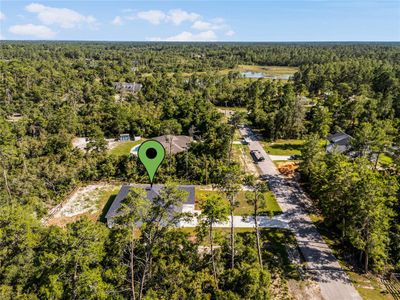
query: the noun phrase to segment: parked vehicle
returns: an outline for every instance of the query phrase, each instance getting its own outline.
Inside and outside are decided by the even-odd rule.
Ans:
[[[256,163],[262,161],[266,160],[265,159],[260,152],[261,151],[256,150],[252,150],[251,152],[250,150],[250,153],[253,159]]]
[[[299,160],[301,157],[301,155],[295,154],[296,155],[291,155],[289,158],[289,160]]]

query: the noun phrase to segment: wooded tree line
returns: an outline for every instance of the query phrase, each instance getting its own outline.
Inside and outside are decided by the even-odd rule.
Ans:
[[[367,155],[361,155],[356,158],[352,158],[336,152],[327,154],[317,135],[312,135],[307,141],[304,147],[301,165],[301,171],[308,184],[309,190],[316,201],[318,206],[322,211],[325,221],[328,226],[337,230],[339,239],[344,247],[343,253],[347,253],[347,259],[357,265],[362,265],[365,273],[371,269],[379,272],[391,270],[391,266],[400,267],[399,236],[400,232],[398,226],[399,216],[395,214],[399,207],[397,178],[388,172],[383,172],[376,169]]]
[[[196,241],[190,240],[188,234],[173,228],[176,224],[185,218],[185,214],[176,212],[174,206],[180,206],[186,195],[173,186],[166,186],[151,204],[141,189],[133,189],[123,202],[112,229],[108,229],[105,225],[85,219],[70,224],[65,228],[43,226],[34,216],[29,207],[18,205],[3,205],[0,209],[0,295],[2,299],[268,299],[270,292],[271,275],[267,268],[273,270],[276,258],[269,257],[266,248],[262,247],[261,254],[264,259],[264,267],[260,267],[260,261],[256,249],[254,236],[250,233],[238,235],[236,241],[235,264],[231,266],[229,251],[229,240],[210,231],[210,241],[205,234],[213,221],[224,221],[228,215],[228,206],[222,199],[214,196],[205,199],[200,223],[196,235]],[[213,237],[221,247],[215,249],[200,251],[199,247],[213,243]],[[260,242],[267,243],[265,237],[261,235]]]
[[[227,123],[214,105],[246,107],[251,125],[261,130],[267,139],[312,137],[305,146],[301,171],[310,191],[328,222],[340,235],[356,263],[363,261],[365,268],[381,272],[386,264],[400,268],[400,219],[398,185],[400,165],[398,159],[400,103],[398,44],[315,44],[257,44],[69,43],[56,42],[38,43],[3,42],[0,46],[0,231],[0,294],[3,298],[94,299],[158,298],[263,299],[268,298],[270,281],[274,275],[266,257],[263,234],[239,235],[231,228],[228,239],[218,239],[211,221],[229,218],[237,204],[238,166],[233,163],[229,154],[236,122]],[[218,198],[209,199],[203,204],[202,227],[196,235],[197,243],[212,242],[211,252],[198,253],[198,244],[189,241],[186,234],[171,229],[173,222],[159,228],[151,225],[154,218],[167,217],[153,207],[141,207],[140,194],[130,199],[142,215],[127,212],[125,218],[138,218],[144,227],[116,227],[109,231],[103,224],[83,220],[61,228],[42,226],[38,220],[81,181],[112,179],[140,182],[146,179],[145,171],[133,156],[110,156],[104,139],[116,137],[120,132],[149,137],[165,134],[194,134],[197,140],[188,151],[166,159],[157,176],[160,182],[172,181],[212,184],[223,192],[229,200],[228,206]],[[223,75],[218,70],[235,67],[240,64],[299,66],[299,72],[290,81],[248,80],[233,72]],[[320,146],[321,139],[341,129],[354,137],[354,158],[337,154],[327,155]],[[118,94],[112,82],[140,82],[144,87],[136,94]],[[255,192],[246,197],[256,212],[260,204],[263,187],[248,179]],[[88,151],[84,152],[73,148],[71,142],[74,136],[85,136],[89,138]],[[388,169],[377,162],[382,154],[391,156],[394,161]],[[163,201],[176,201],[181,197],[171,192]],[[17,120],[10,118],[15,112],[23,116]]]

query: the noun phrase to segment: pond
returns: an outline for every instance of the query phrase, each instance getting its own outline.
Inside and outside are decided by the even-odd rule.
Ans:
[[[266,77],[265,73],[259,72],[255,72],[247,71],[245,72],[241,72],[241,75],[246,78],[264,78]]]
[[[292,75],[293,74],[281,74],[271,75],[261,72],[257,72],[247,71],[245,72],[241,72],[241,75],[246,78],[265,78],[279,80],[289,80]]]

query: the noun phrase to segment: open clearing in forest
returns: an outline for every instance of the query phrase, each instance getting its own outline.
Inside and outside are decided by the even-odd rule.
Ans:
[[[97,220],[104,214],[104,210],[108,207],[109,202],[113,200],[120,188],[121,184],[103,183],[96,183],[81,187],[66,199],[64,201],[61,207],[47,222],[48,225],[54,225],[63,226],[68,223],[73,222],[82,217],[85,216],[93,220]]]
[[[284,76],[292,76],[298,71],[298,67],[284,66],[273,66],[251,65],[239,65],[235,68],[227,68],[218,70],[214,70],[198,72],[181,72],[180,74],[184,77],[189,77],[195,74],[199,75],[203,75],[211,73],[215,73],[219,75],[226,75],[231,72],[245,72],[264,73],[265,77]],[[141,75],[145,77],[151,75],[151,73],[144,73]],[[172,76],[176,73],[172,72],[169,72],[168,75]],[[247,78],[251,80],[253,78]]]

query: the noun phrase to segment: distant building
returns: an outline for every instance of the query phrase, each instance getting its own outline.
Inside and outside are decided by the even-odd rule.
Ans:
[[[106,218],[108,227],[111,228],[113,225],[115,216],[119,215],[118,214],[118,210],[121,206],[121,202],[126,198],[131,188],[141,188],[146,190],[148,200],[153,201],[159,194],[164,185],[153,185],[152,189],[148,185],[138,184],[133,185],[126,185],[122,186],[118,194],[113,202],[110,207],[105,217]],[[183,185],[176,187],[182,191],[186,191],[188,194],[186,201],[181,205],[183,206],[175,209],[184,212],[194,212],[195,206],[195,187],[192,185]]]
[[[13,113],[12,115],[8,116],[7,120],[10,122],[17,122],[23,118],[23,115],[20,113]]]
[[[130,135],[128,134],[120,134],[119,139],[119,141],[130,141]]]
[[[118,82],[114,82],[113,85],[116,90],[120,92],[129,92],[134,93],[138,92],[142,89],[143,85],[142,84],[133,82],[134,83]]]
[[[351,147],[351,141],[353,138],[349,135],[345,133],[341,132],[339,132],[328,136],[327,139],[329,143],[326,147],[326,151],[331,154],[334,150],[339,152],[340,153],[344,153],[349,151]]]
[[[152,139],[156,140],[162,144],[168,154],[174,154],[185,151],[189,148],[191,142],[193,142],[193,138],[189,136],[187,136],[179,135],[181,136],[167,135],[157,137],[153,138]]]

